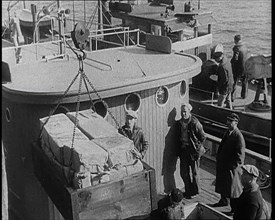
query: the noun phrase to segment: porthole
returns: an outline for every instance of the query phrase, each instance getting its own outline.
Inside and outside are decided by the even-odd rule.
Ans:
[[[103,117],[104,118],[106,118],[108,112],[106,107],[105,106],[103,102],[98,100],[99,101],[95,101],[94,104],[94,106],[96,113]]]
[[[6,108],[6,118],[7,122],[10,122],[11,120],[11,114],[9,108]]]
[[[183,80],[180,85],[179,92],[180,90],[180,96],[183,97],[186,95],[187,88],[187,84],[186,81]]]
[[[130,94],[126,97],[125,102],[125,110],[128,111],[126,110],[138,111],[140,107],[141,101],[141,99],[139,95],[137,94]]]
[[[163,106],[168,102],[169,94],[168,88],[164,86],[162,86],[157,90],[156,95],[156,101],[159,106]]]

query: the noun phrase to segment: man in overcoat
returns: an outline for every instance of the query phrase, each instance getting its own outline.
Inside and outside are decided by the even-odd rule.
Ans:
[[[212,206],[215,207],[228,206],[230,201],[231,211],[233,215],[236,204],[237,198],[241,195],[242,191],[241,176],[241,166],[244,162],[245,154],[245,147],[246,149],[245,141],[242,134],[237,126],[239,119],[238,114],[233,113],[227,117],[227,123],[228,129],[225,133],[223,137],[217,152],[216,163],[216,182],[215,191],[221,195],[220,201]]]

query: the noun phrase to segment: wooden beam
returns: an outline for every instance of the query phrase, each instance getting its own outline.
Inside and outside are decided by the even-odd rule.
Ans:
[[[209,44],[213,43],[212,42],[212,34],[207,34],[209,35],[206,35],[191,39],[183,41],[179,41],[174,43],[172,43],[172,50],[179,51],[183,51],[195,48],[201,46]]]

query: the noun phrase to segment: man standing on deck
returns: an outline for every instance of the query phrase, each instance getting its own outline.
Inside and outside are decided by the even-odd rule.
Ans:
[[[231,92],[232,92],[233,82],[233,77],[231,65],[226,57],[223,52],[223,45],[219,43],[216,47],[213,55],[216,62],[219,64],[217,70],[218,81],[217,82],[219,94],[218,99],[218,106],[219,106],[223,107],[224,103],[226,104],[226,108],[232,109]]]
[[[179,132],[179,137],[181,145],[179,147],[179,152],[178,152],[180,160],[180,174],[185,186],[185,198],[189,199],[193,198],[198,195],[200,190],[199,175],[200,158],[205,152],[205,148],[203,147],[203,143],[206,138],[205,133],[201,124],[197,118],[191,114],[192,106],[189,104],[183,104],[181,107],[181,119],[176,122],[177,129]]]
[[[269,211],[267,205],[266,205],[261,193],[259,186],[256,182],[256,181],[259,176],[259,172],[257,168],[255,166],[251,165],[242,165],[241,167],[242,169],[241,182],[243,186],[243,191],[241,195],[237,200],[237,204],[233,218],[235,220],[240,220],[249,219],[253,220],[264,219],[269,219]]]
[[[138,150],[141,155],[141,159],[143,159],[145,155],[148,148],[148,143],[143,132],[141,128],[136,125],[137,119],[138,118],[137,113],[136,111],[128,110],[126,112],[126,121],[125,125],[121,128],[119,129],[119,133],[127,137],[131,140],[133,140],[135,148]]]
[[[237,84],[240,79],[242,84],[241,94],[241,98],[245,99],[247,97],[248,91],[248,78],[246,73],[245,75],[245,61],[247,60],[248,56],[248,52],[247,48],[244,44],[241,39],[241,34],[240,36],[239,34],[234,36],[234,42],[235,44],[233,48],[233,56],[231,60],[231,64],[233,73],[234,81],[231,98],[232,98],[232,103],[236,97],[236,92],[235,94]]]
[[[245,141],[242,134],[237,126],[239,121],[238,114],[233,113],[227,117],[227,123],[228,129],[225,133],[222,139],[219,147],[217,152],[216,163],[216,182],[215,191],[221,195],[220,201],[212,206],[214,207],[228,206],[230,201],[231,210],[231,214],[233,214],[235,210],[237,198],[241,195],[242,191],[242,186],[240,178],[241,176],[241,171],[240,166],[244,163],[245,153]]]

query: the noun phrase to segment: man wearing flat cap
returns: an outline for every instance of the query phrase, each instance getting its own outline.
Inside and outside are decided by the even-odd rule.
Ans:
[[[242,169],[241,182],[243,186],[243,191],[237,201],[237,204],[233,218],[233,220],[240,220],[249,219],[253,220],[260,219],[266,219],[270,216],[268,216],[268,208],[263,199],[259,186],[256,181],[259,175],[259,172],[257,168],[253,165],[242,165],[241,167]]]
[[[245,149],[246,147],[244,138],[237,126],[240,119],[238,115],[232,112],[227,118],[227,125],[228,129],[225,133],[222,139],[219,147],[217,152],[216,161],[216,182],[215,191],[221,195],[220,201],[212,206],[214,207],[227,206],[230,202],[231,210],[231,214],[233,214],[236,206],[236,202],[237,198],[241,195],[242,191],[242,187],[240,178],[241,174],[241,166],[244,162],[245,154]]]
[[[218,44],[215,48],[213,56],[216,62],[219,64],[216,73],[218,77],[217,84],[219,94],[218,99],[218,106],[219,106],[223,107],[224,103],[226,108],[232,109],[231,92],[232,92],[233,84],[233,77],[232,68],[229,61],[224,53],[222,44]]]
[[[144,133],[141,128],[137,126],[137,120],[138,116],[136,111],[131,110],[127,110],[126,113],[126,120],[125,125],[121,128],[119,129],[119,133],[127,137],[131,140],[133,140],[135,148],[139,151],[141,155],[141,159],[143,159],[148,148],[148,143],[145,137]]]
[[[177,129],[178,133],[178,137],[180,145],[178,149],[178,153],[180,160],[180,174],[185,186],[185,192],[184,194],[185,198],[190,199],[195,197],[199,194],[200,190],[200,180],[199,175],[200,157],[205,153],[205,149],[203,146],[204,140],[205,142],[206,136],[203,127],[197,118],[191,113],[192,107],[189,103],[184,103],[181,107],[181,119],[176,122]]]
[[[236,87],[239,80],[241,80],[242,85],[241,94],[241,98],[245,99],[247,97],[248,89],[248,77],[246,73],[245,72],[245,61],[247,60],[248,56],[248,50],[246,46],[243,42],[240,34],[238,34],[234,36],[234,42],[235,44],[233,48],[233,56],[231,60],[231,64],[232,68],[234,81],[233,85],[232,94],[231,92],[232,102],[233,102],[236,97]]]

